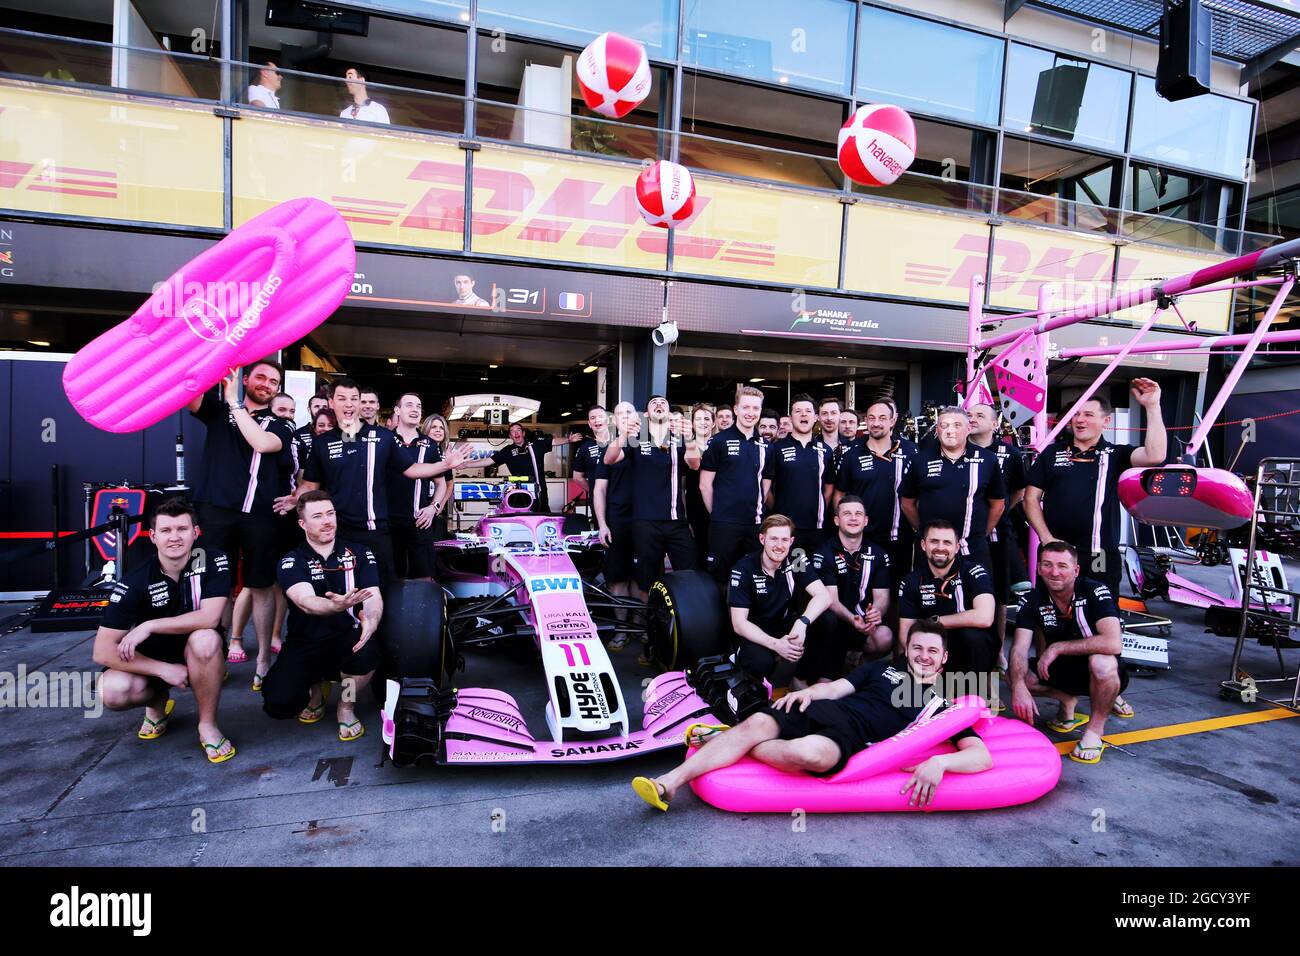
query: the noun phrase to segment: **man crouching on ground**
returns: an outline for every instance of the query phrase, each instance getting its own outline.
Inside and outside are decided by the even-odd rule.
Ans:
[[[709,737],[700,750],[672,771],[656,779],[637,777],[632,788],[650,805],[665,811],[679,788],[707,772],[734,764],[746,755],[784,771],[805,771],[818,776],[831,776],[843,769],[852,755],[898,733],[924,713],[933,713],[944,705],[934,689],[948,655],[943,627],[933,620],[921,619],[914,624],[906,641],[907,670],[899,670],[887,661],[868,662],[845,678],[792,692],[735,727]],[[982,739],[969,727],[952,737],[957,753],[933,756],[914,768],[905,768],[913,774],[900,792],[910,793],[909,804],[926,808],[947,771],[973,774],[992,767],[992,759]]]
[[[199,740],[210,763],[221,763],[233,757],[237,750],[216,724],[221,685],[225,675],[225,650],[219,624],[231,590],[231,575],[227,555],[215,549],[195,548],[199,530],[193,507],[177,497],[161,502],[152,517],[150,535],[157,553],[122,577],[115,586],[95,637],[93,659],[105,668],[101,686],[103,704],[112,711],[145,707],[145,716],[137,737],[152,741],[165,734],[174,704],[170,697],[172,689],[192,689],[197,703]]]

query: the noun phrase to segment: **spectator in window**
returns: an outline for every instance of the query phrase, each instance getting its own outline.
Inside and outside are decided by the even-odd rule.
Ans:
[[[269,109],[280,109],[280,104],[278,97],[278,92],[282,84],[282,78],[275,63],[268,60],[258,74],[257,82],[248,87],[247,98],[250,105]]]
[[[352,67],[345,72],[346,86],[353,103],[342,110],[340,117],[374,123],[389,124],[390,120],[388,112],[382,104],[368,98],[364,72],[360,68]]]

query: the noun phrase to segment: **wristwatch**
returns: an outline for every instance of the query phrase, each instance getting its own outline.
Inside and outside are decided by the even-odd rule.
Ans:
[[[810,626],[811,622],[806,615],[799,615],[798,621],[802,622],[806,626]]]

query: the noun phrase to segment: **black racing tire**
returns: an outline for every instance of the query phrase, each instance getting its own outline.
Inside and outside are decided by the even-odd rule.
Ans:
[[[730,653],[732,638],[719,588],[713,577],[699,570],[686,570],[667,573],[651,587],[648,598],[646,625],[650,656],[667,670],[681,670],[694,667],[701,658]]]
[[[449,657],[454,653],[446,634],[444,592],[435,582],[424,580],[395,581],[385,589],[382,631],[385,650],[385,676],[390,679],[415,678],[430,678],[440,686],[451,669]]]

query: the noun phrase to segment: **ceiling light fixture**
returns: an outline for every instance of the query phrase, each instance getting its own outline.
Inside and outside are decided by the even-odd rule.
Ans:
[[[595,365],[589,365],[583,368],[583,373],[588,374],[594,372],[599,368]]]
[[[397,364],[398,359],[394,357],[389,357],[387,360],[389,364]]]
[[[765,378],[761,377],[753,377],[748,380],[752,384],[760,383],[765,381]]]

